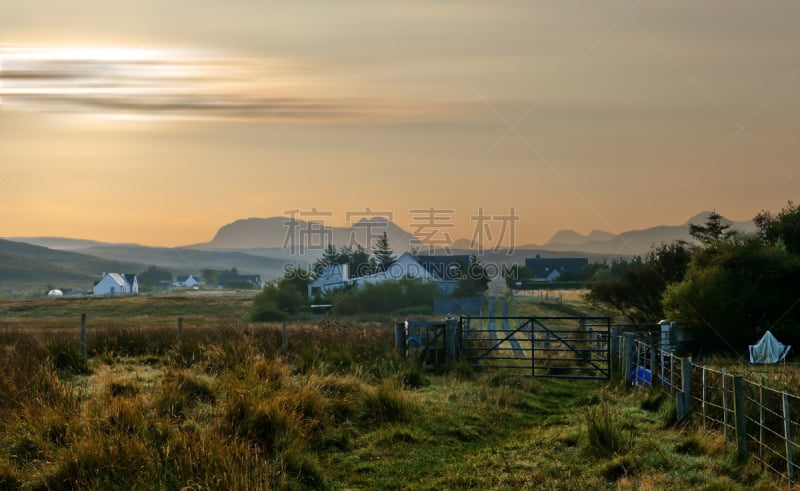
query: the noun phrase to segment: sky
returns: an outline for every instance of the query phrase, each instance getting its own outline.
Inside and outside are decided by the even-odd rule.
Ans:
[[[800,3],[793,0],[740,1],[728,0],[435,2],[206,0],[74,1],[0,1],[0,236],[55,236],[167,246],[209,241],[221,225],[244,218],[299,215],[339,227],[371,213],[438,240],[482,237],[485,242],[543,243],[559,229],[622,231],[682,223],[700,211],[714,209],[732,220],[747,220],[763,209],[775,212],[800,196]]]

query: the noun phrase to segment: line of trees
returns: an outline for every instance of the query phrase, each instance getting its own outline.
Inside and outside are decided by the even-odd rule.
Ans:
[[[320,275],[325,267],[339,264],[348,266],[349,273],[351,278],[365,276],[383,271],[397,259],[389,243],[387,234],[385,231],[376,241],[371,252],[359,244],[354,247],[349,245],[338,248],[333,244],[328,244],[323,252],[322,257],[315,262],[312,269],[316,275]]]
[[[732,232],[715,211],[704,224],[691,224],[689,231],[694,243],[676,242],[653,247],[646,257],[616,262],[606,271],[600,272],[590,286],[588,298],[595,303],[613,308],[632,322],[655,322],[664,318],[672,319],[694,329],[697,348],[707,351],[732,351],[740,354],[769,329],[786,343],[800,346],[800,208],[791,202],[776,215],[764,210],[753,219],[758,231],[752,235]]]

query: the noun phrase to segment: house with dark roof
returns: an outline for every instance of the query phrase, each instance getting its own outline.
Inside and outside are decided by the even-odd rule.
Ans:
[[[338,289],[357,287],[362,285],[379,283],[385,281],[409,278],[419,279],[424,282],[437,282],[442,293],[448,294],[455,290],[464,267],[468,267],[474,261],[473,257],[468,255],[458,256],[415,256],[406,252],[401,255],[383,271],[350,279],[346,265],[335,265],[324,268],[321,274],[308,287],[308,294],[310,298]]]
[[[104,272],[102,278],[93,284],[93,294],[98,296],[107,295],[134,295],[139,293],[138,277],[134,274],[108,273]]]
[[[567,272],[576,272],[582,267],[588,264],[588,258],[579,257],[567,258],[543,258],[538,254],[533,258],[525,258],[525,264],[526,268],[531,271],[532,275],[531,281],[547,282],[554,281]]]
[[[434,277],[439,285],[441,293],[447,295],[451,294],[457,288],[459,280],[467,273],[469,266],[475,262],[475,257],[471,255],[418,255],[414,257],[420,265],[429,273]]]
[[[191,288],[198,287],[203,284],[199,279],[192,274],[187,275],[181,275],[177,276],[177,281],[173,283],[173,286],[181,288]]]

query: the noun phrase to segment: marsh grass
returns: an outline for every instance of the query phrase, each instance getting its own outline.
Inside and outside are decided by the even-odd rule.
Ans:
[[[585,416],[589,447],[607,457],[611,457],[623,455],[630,451],[633,445],[634,434],[632,430],[625,427],[625,418],[616,408],[605,402],[595,406],[587,408]]]
[[[553,381],[488,373],[475,375],[464,363],[436,373],[425,372],[394,354],[392,329],[354,320],[290,325],[288,353],[281,350],[281,325],[246,323],[236,316],[212,315],[196,323],[186,321],[182,338],[178,338],[172,321],[175,312],[207,312],[224,307],[215,299],[180,300],[123,299],[116,315],[114,302],[23,304],[16,313],[29,329],[39,319],[43,330],[0,331],[0,489],[388,489],[602,489],[615,486],[630,489],[689,489],[727,485],[733,489],[772,483],[753,467],[725,460],[726,445],[705,435],[689,436],[661,427],[658,414],[641,408],[638,394],[587,381]],[[90,333],[88,358],[77,357],[77,330],[59,331],[56,308],[71,318],[85,308],[94,309],[89,319],[108,319],[108,324]],[[600,447],[606,458],[593,459]]]

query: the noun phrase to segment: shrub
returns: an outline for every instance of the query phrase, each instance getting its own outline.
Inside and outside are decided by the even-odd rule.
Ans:
[[[421,369],[414,367],[416,368],[407,369],[401,372],[399,376],[400,383],[405,387],[415,389],[429,386],[431,382]]]
[[[50,355],[52,366],[59,372],[66,375],[83,375],[91,373],[86,360],[72,344],[59,340],[55,340],[47,343],[47,348]]]
[[[609,457],[626,453],[631,449],[633,441],[633,431],[623,429],[624,420],[622,415],[618,412],[608,403],[603,403],[587,409],[586,416],[586,421],[589,444],[591,448]]]
[[[633,474],[635,470],[636,464],[633,458],[629,455],[621,455],[623,456],[618,456],[607,462],[603,467],[602,473],[605,479],[609,481],[616,481],[623,477]]]
[[[665,397],[664,393],[660,390],[650,390],[646,395],[640,402],[640,408],[646,411],[651,412],[655,412],[659,410],[661,406],[664,401]]]
[[[383,382],[374,391],[370,391],[364,394],[364,403],[362,416],[365,421],[384,423],[391,422],[401,422],[406,421],[410,418],[412,405],[406,394],[393,385],[387,382]]]
[[[258,404],[254,401],[245,397],[239,396],[228,406],[225,417],[230,427],[235,434],[248,439],[256,443],[268,452],[284,449],[298,436],[293,416],[282,407],[274,400],[266,401],[262,404]]]

